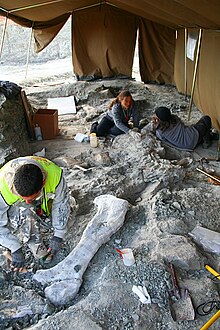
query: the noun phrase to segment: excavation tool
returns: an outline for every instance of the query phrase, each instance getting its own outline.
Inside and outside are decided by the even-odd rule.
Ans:
[[[220,280],[220,274],[216,271],[210,266],[206,264],[205,266],[206,270],[207,270],[213,275]]]
[[[213,175],[210,174],[206,172],[205,171],[198,168],[196,168],[196,170],[205,175],[209,178],[209,182],[219,185],[220,185],[220,177]]]
[[[188,291],[188,289],[179,287],[174,266],[171,262],[170,264],[170,268],[173,287],[173,290],[169,291],[169,300],[171,315],[174,321],[185,320],[194,320],[195,316],[195,312],[194,309],[190,295]]]
[[[202,326],[203,327],[199,329],[201,330],[205,330],[209,329],[212,324],[220,317],[220,310],[219,310]],[[213,276],[214,274],[214,277],[219,279],[220,281],[220,274],[214,270],[211,266],[207,265],[205,265],[205,267]]]
[[[220,316],[220,309],[217,313],[216,311],[216,314],[213,315],[211,319],[209,319],[209,321],[205,324],[204,324],[202,328],[199,329],[201,330],[205,330],[209,329],[209,328]]]
[[[123,258],[123,253],[125,253],[121,250],[117,248],[114,249],[120,254],[121,258]]]

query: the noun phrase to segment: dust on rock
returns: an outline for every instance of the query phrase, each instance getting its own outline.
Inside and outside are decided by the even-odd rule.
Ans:
[[[184,95],[180,95],[173,86],[147,85],[130,80],[107,80],[92,82],[77,82],[67,81],[57,86],[37,86],[26,86],[29,101],[36,107],[47,107],[47,98],[71,95],[75,95],[77,107],[77,115],[64,115],[59,117],[60,136],[56,139],[49,141],[31,142],[34,152],[46,147],[46,156],[63,168],[71,194],[77,201],[76,216],[72,217],[64,251],[57,262],[66,256],[78,243],[86,226],[96,212],[93,202],[94,198],[102,194],[111,194],[129,201],[130,205],[124,225],[100,248],[91,261],[83,277],[83,283],[75,299],[60,310],[48,305],[44,297],[44,290],[29,278],[23,278],[19,275],[19,279],[9,281],[0,276],[0,283],[4,293],[11,292],[7,298],[12,299],[14,293],[15,305],[7,315],[6,297],[0,296],[1,307],[0,318],[5,328],[10,326],[15,329],[21,329],[29,326],[30,329],[59,329],[64,327],[68,329],[131,329],[140,330],[145,329],[196,330],[208,320],[208,316],[191,321],[173,322],[168,305],[168,293],[172,285],[168,266],[170,261],[175,263],[181,283],[186,283],[191,294],[195,306],[210,299],[218,297],[218,287],[213,284],[204,268],[204,263],[208,262],[218,269],[218,256],[208,254],[189,237],[188,233],[198,224],[219,232],[218,213],[219,188],[208,183],[206,179],[196,172],[196,167],[201,165],[218,170],[217,162],[203,162],[204,151],[200,148],[192,153],[179,151],[162,145],[154,136],[148,135],[139,143],[126,135],[103,141],[97,149],[91,149],[87,143],[78,143],[73,139],[76,133],[88,133],[92,122],[99,119],[106,110],[110,102],[121,89],[128,88],[139,105],[141,117],[149,119],[156,106],[164,105],[169,107],[186,122],[189,101]],[[26,301],[29,296],[33,290],[37,310],[32,309],[17,320],[17,325],[13,325],[13,317],[22,307],[21,301],[15,297],[18,291]],[[137,264],[126,268],[114,248],[132,247]],[[152,304],[144,306],[132,291],[132,285],[145,285],[150,293]],[[191,123],[202,117],[197,109],[193,107]],[[83,171],[73,165],[79,165],[89,170]],[[215,145],[206,152],[215,153]]]

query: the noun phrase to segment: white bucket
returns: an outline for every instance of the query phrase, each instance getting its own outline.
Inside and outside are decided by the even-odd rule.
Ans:
[[[121,251],[121,255],[125,266],[131,266],[135,263],[135,259],[133,254],[132,249],[128,248],[123,249],[119,250]]]

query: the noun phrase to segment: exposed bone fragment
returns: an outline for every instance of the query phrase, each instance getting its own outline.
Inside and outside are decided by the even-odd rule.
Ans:
[[[82,282],[82,277],[90,261],[102,244],[108,241],[112,234],[113,234],[123,225],[128,206],[128,202],[125,200],[117,198],[111,195],[102,195],[95,198],[94,202],[98,207],[98,211],[89,223],[83,233],[81,240],[70,254],[61,262],[54,267],[46,270],[41,270],[37,271],[33,278],[37,281],[47,286],[45,292],[46,297],[55,305],[62,305],[67,303],[76,296]]]

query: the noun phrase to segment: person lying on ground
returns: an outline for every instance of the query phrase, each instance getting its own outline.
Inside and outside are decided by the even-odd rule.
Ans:
[[[91,127],[90,133],[95,133],[99,138],[100,136],[104,137],[108,135],[112,135],[116,136],[122,134],[129,133],[134,136],[140,134],[136,131],[138,130],[139,120],[137,109],[135,102],[132,97],[130,92],[126,90],[120,92],[118,96],[112,101],[107,112],[101,120],[100,123],[94,122]],[[130,123],[132,119],[132,124]],[[131,129],[135,128],[135,130]]]
[[[204,116],[195,124],[188,126],[183,123],[180,118],[176,115],[171,114],[170,108],[164,107],[158,107],[155,111],[155,113],[152,118],[152,124],[153,130],[157,137],[159,139],[179,149],[188,150],[194,150],[199,144],[203,143],[203,148],[208,148],[211,144],[211,139],[217,139],[217,136],[211,132],[212,125],[210,116]]]
[[[15,271],[21,271],[25,263],[25,258],[22,249],[22,245],[26,243],[37,260],[49,253],[54,256],[61,248],[66,231],[70,210],[69,192],[61,169],[52,162],[45,158],[31,156],[15,158],[5,164],[0,170],[0,245],[10,250],[12,258],[11,268]],[[40,228],[47,223],[49,217],[53,232],[53,236],[47,249],[44,244]]]

